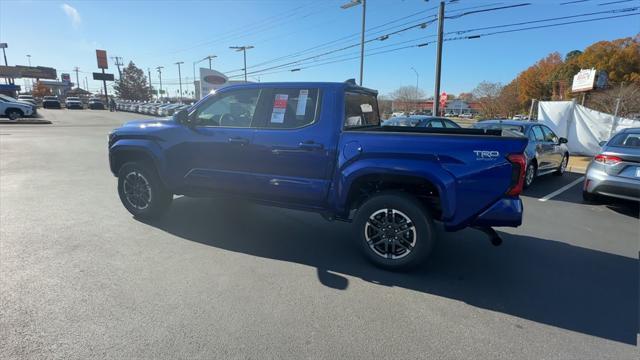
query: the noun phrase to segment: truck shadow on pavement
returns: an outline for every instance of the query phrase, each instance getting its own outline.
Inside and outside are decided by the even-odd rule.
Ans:
[[[394,286],[461,301],[474,306],[561,328],[628,344],[636,344],[638,313],[638,260],[631,258],[575,246],[548,239],[502,233],[504,244],[497,248],[492,247],[484,235],[474,230],[466,230],[455,233],[440,232],[438,242],[427,264],[411,272],[397,273],[380,270],[364,260],[352,238],[350,224],[337,222],[328,223],[318,215],[217,199],[193,199],[184,197],[175,200],[165,219],[146,223],[184,239],[231,251],[272,259],[308,265],[317,269],[319,281],[326,286],[343,290],[349,287],[349,277],[354,277],[383,286]],[[526,330],[526,323],[515,324],[514,331]]]

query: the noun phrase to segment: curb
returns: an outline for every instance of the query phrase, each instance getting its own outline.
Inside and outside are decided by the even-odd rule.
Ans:
[[[52,124],[52,122],[48,120],[27,119],[25,119],[14,121],[6,120],[2,119],[4,120],[0,120],[0,124],[4,125],[5,124],[17,125],[18,124],[37,124],[39,125]]]

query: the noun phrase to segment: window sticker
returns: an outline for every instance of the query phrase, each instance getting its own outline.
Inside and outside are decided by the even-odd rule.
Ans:
[[[373,108],[371,104],[365,103],[360,105],[361,111],[364,113],[369,113],[373,112]]]
[[[271,123],[284,123],[284,119],[287,106],[288,98],[288,94],[276,94],[275,96],[272,115],[271,118]]]
[[[300,90],[298,98],[296,113],[296,116],[304,116],[306,111],[306,107],[308,96],[308,90],[306,89],[302,89],[304,90]]]

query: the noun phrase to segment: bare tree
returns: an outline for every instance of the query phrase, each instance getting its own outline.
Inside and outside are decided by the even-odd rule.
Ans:
[[[389,96],[402,111],[406,111],[415,110],[417,106],[417,102],[425,96],[423,91],[418,88],[411,86],[402,86],[391,93]]]
[[[605,113],[614,114],[618,97],[620,101],[618,112],[618,116],[625,117],[640,113],[640,86],[633,84],[614,86],[611,88],[604,91],[592,93],[588,100],[588,107]]]
[[[479,103],[481,110],[481,117],[487,118],[492,117],[500,116],[502,108],[501,109],[500,95],[503,88],[502,84],[483,81],[472,91],[473,96]]]

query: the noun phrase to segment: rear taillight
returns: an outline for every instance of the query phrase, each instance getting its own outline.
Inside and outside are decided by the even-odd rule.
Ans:
[[[616,156],[600,154],[594,157],[594,161],[602,164],[609,165],[614,165],[619,163],[624,160]]]
[[[508,161],[512,164],[511,183],[509,189],[506,193],[506,195],[513,196],[517,196],[521,193],[523,189],[525,173],[526,165],[526,160],[524,154],[511,154],[507,156]]]

